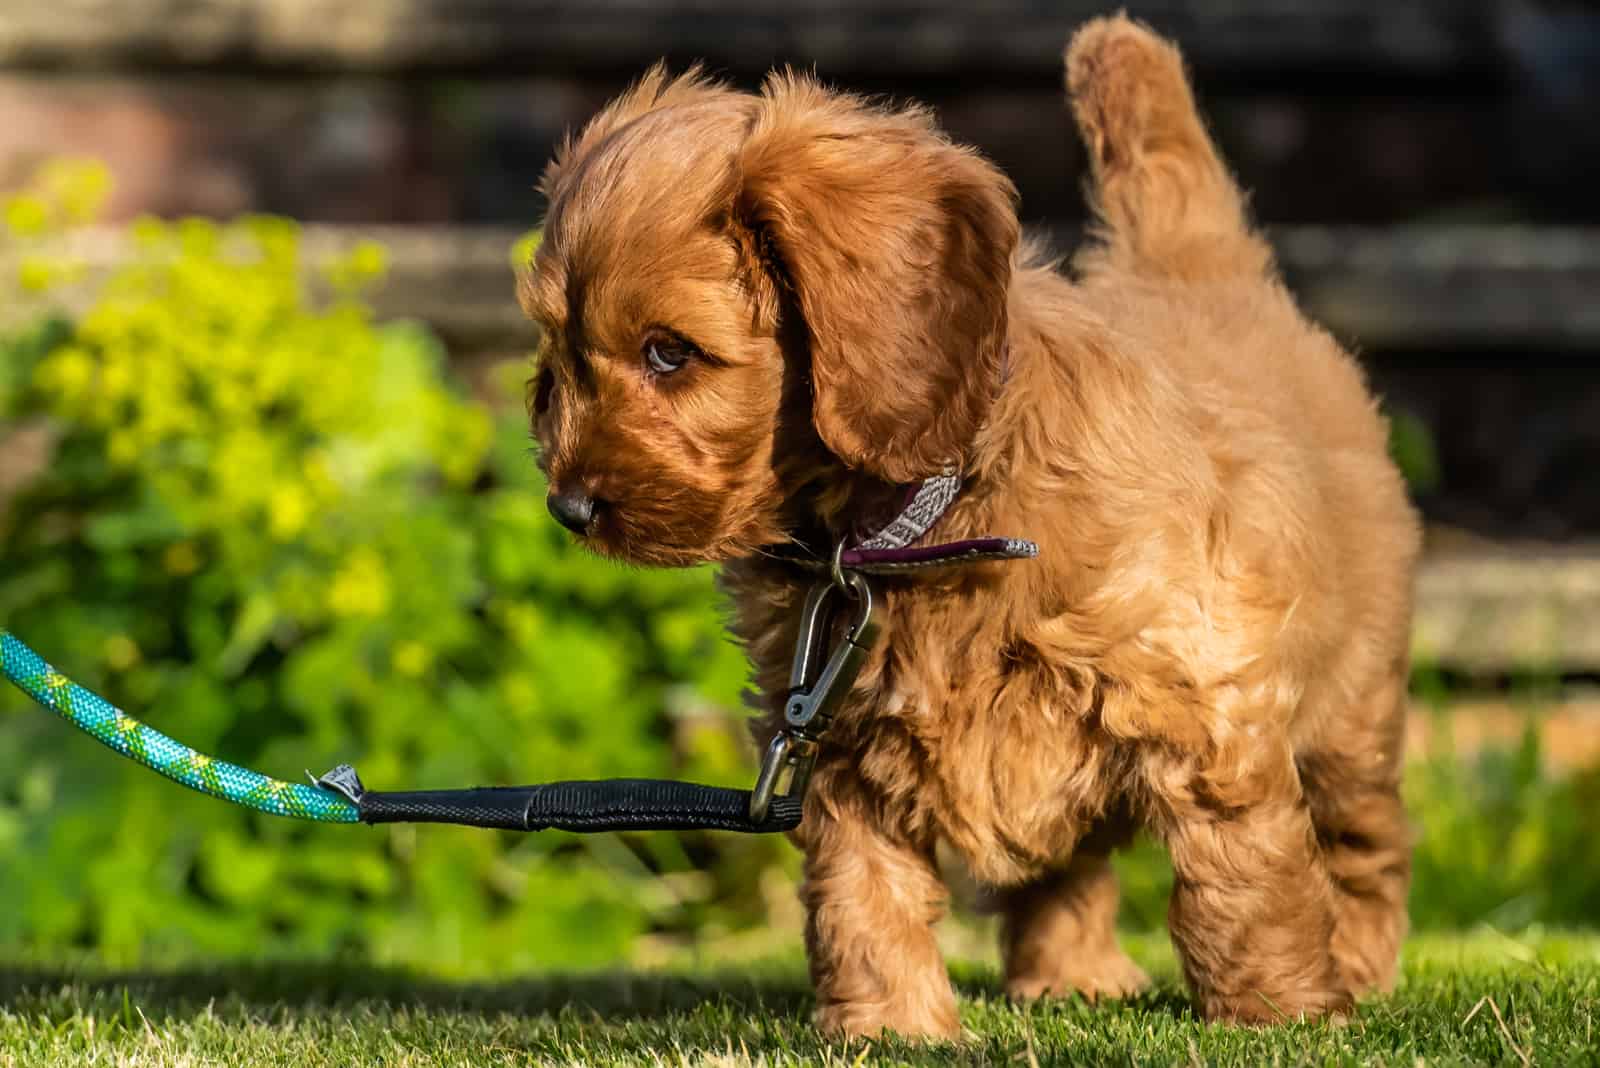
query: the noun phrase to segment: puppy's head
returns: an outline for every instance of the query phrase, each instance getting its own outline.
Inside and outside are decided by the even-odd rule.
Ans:
[[[801,498],[825,483],[903,483],[960,463],[989,407],[1004,342],[1011,255],[1018,238],[1013,186],[992,165],[941,137],[922,110],[884,110],[792,75],[773,75],[759,94],[737,92],[690,73],[673,81],[657,67],[560,150],[540,186],[550,201],[543,241],[521,290],[522,307],[542,327],[543,347],[528,403],[556,516],[597,551],[641,563],[677,565],[734,558],[786,537]]]

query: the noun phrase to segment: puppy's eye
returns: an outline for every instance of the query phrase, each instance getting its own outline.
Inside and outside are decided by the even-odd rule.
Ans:
[[[644,359],[647,366],[652,372],[662,375],[670,374],[680,369],[688,360],[693,353],[693,347],[686,343],[676,339],[658,337],[648,340],[644,347]]]

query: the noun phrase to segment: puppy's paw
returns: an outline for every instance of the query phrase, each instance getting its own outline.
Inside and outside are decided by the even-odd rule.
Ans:
[[[824,1034],[835,1037],[861,1037],[877,1039],[888,1032],[903,1038],[933,1041],[958,1039],[961,1034],[961,1027],[953,1005],[947,1007],[915,1006],[903,1003],[832,1003],[818,1006],[814,1015],[814,1023]]]
[[[1121,999],[1135,997],[1150,988],[1149,976],[1119,949],[1108,953],[1088,960],[1081,958],[1060,962],[1060,966],[1048,971],[1034,970],[1008,977],[1005,988],[1008,996],[1020,1000],[1031,1000],[1043,997],[1067,997],[1077,992],[1093,1003],[1103,999]]]
[[[1321,1020],[1335,1026],[1345,1026],[1355,1010],[1354,998],[1346,991],[1334,990],[1282,992],[1275,998],[1258,991],[1251,991],[1228,997],[1201,997],[1202,1014],[1209,1020],[1250,1027],[1272,1026],[1303,1020]]]

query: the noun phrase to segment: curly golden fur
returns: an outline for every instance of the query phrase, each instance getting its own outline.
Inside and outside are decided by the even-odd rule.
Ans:
[[[1198,116],[1176,49],[1122,17],[1086,24],[1066,50],[1066,85],[1090,155],[1098,229],[1067,277],[1019,235],[1012,184],[976,153],[948,142],[923,110],[882,108],[792,74],[773,75],[757,95],[655,68],[563,148],[542,183],[550,203],[544,242],[520,296],[548,339],[529,402],[551,490],[594,499],[584,541],[600,553],[651,565],[719,561],[764,702],[757,741],[776,730],[805,580],[762,552],[791,537],[822,545],[905,483],[959,463],[967,486],[933,537],[1021,534],[1039,542],[1041,557],[880,582],[886,630],[825,740],[795,840],[805,853],[806,936],[822,1028],[841,1033],[956,1034],[956,1002],[932,932],[947,900],[933,861],[940,841],[953,848],[1002,911],[1007,989],[1016,995],[1125,996],[1146,980],[1117,944],[1111,851],[1142,827],[1168,845],[1176,871],[1169,928],[1205,1016],[1251,1023],[1345,1011],[1359,992],[1391,983],[1405,926],[1410,847],[1399,791],[1412,574],[1420,533],[1358,365],[1298,312]]]

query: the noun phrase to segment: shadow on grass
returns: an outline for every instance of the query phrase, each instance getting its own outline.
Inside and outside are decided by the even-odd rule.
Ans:
[[[1077,998],[1018,1006],[1006,1000],[992,971],[966,964],[953,968],[969,1033],[954,1043],[885,1038],[843,1042],[819,1033],[809,1025],[813,999],[802,968],[796,965],[734,970],[557,974],[500,982],[445,982],[405,969],[322,963],[265,961],[132,971],[35,964],[0,965],[0,1009],[14,1014],[13,1028],[43,1039],[55,1064],[86,1049],[145,1049],[153,1032],[175,1048],[235,1058],[242,1043],[265,1063],[372,1064],[377,1053],[475,1050],[484,1062],[521,1058],[542,1062],[659,1062],[669,1048],[686,1061],[703,1056],[732,1063],[860,1064],[863,1054],[906,1065],[971,1066],[1016,1062],[1037,1041],[1044,1062],[1104,1063],[1117,1060],[1126,1036],[1185,1026],[1190,1008],[1181,994],[1164,987],[1118,1006],[1094,1006]]]
[[[715,1004],[742,1013],[800,1017],[810,1010],[811,994],[804,975],[772,970],[770,974],[719,972],[603,972],[547,975],[496,982],[446,982],[403,969],[352,965],[268,961],[164,970],[126,971],[31,965],[0,967],[0,1006],[16,1009],[24,1002],[33,1011],[59,991],[71,989],[81,1001],[133,1002],[149,1019],[185,1019],[231,1004],[251,1012],[339,1010],[368,1006],[490,1017],[504,1014],[527,1017],[575,1012],[608,1020],[650,1020]]]
[[[1166,1016],[1175,1020],[1194,1019],[1194,1009],[1186,988],[1174,978],[1158,972],[1153,985],[1143,993],[1124,999],[1113,999],[1096,1004],[1076,994],[1063,998],[1048,996],[1038,1001],[1019,1004],[1022,1011],[1079,1013],[1091,1017],[1097,1012],[1128,1010],[1142,1014]],[[958,963],[953,970],[952,981],[958,996],[969,1001],[1013,1004],[1003,991],[1000,977],[990,969]]]
[[[0,965],[0,1009],[57,1022],[83,1011],[136,1028],[137,1012],[157,1026],[213,1015],[274,1020],[287,1016],[352,1015],[356,1010],[409,1011],[488,1022],[504,1016],[533,1023],[543,1019],[572,1021],[595,1020],[610,1025],[648,1024],[712,1008],[710,1019],[760,1019],[806,1027],[814,1001],[803,967],[770,965],[752,970],[605,971],[540,975],[500,981],[446,981],[408,969],[346,963],[267,961],[121,971],[86,966],[23,964]],[[1097,1007],[1079,998],[1045,1000],[1021,1011],[1091,1021],[1099,1014],[1118,1011],[1177,1022],[1193,1019],[1193,1007],[1182,987],[1168,980],[1134,999]],[[984,966],[958,962],[951,977],[961,998],[1005,1013],[1016,1011],[1002,991],[999,976]]]

